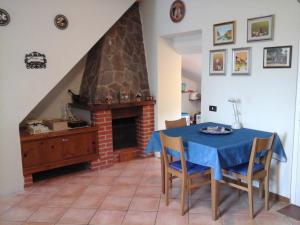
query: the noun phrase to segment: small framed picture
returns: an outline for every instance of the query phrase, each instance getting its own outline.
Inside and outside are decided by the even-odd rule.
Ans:
[[[170,17],[173,22],[176,23],[180,22],[184,17],[185,15],[185,6],[184,2],[180,0],[177,0],[173,2],[170,8]]]
[[[280,46],[276,47],[268,47],[264,48],[263,61],[263,68],[291,68],[292,56],[292,46]]]
[[[66,16],[60,14],[56,16],[54,20],[54,23],[57,28],[61,30],[63,30],[67,28],[68,26],[68,18],[67,20]]]
[[[247,24],[247,40],[248,42],[257,41],[268,40],[272,40],[274,35],[274,15],[269,15],[271,16],[260,17],[248,19]]]
[[[216,24],[213,25],[213,44],[215,45],[230,44],[234,44],[235,42],[235,21],[232,21],[228,22]]]
[[[226,49],[222,49],[220,50],[211,50],[210,53],[210,62],[209,71],[210,75],[225,75],[226,73],[226,56],[227,52]]]
[[[249,47],[247,48],[236,48],[232,50],[232,74],[235,75],[250,75],[251,73],[251,48]]]

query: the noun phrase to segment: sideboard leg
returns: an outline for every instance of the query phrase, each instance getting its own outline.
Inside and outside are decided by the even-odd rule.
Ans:
[[[32,185],[33,183],[33,181],[32,174],[26,174],[28,175],[24,175],[24,187],[27,187]]]

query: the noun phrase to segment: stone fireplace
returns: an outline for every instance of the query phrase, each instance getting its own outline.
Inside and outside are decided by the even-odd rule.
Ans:
[[[154,129],[154,101],[143,101],[141,102],[136,102],[125,104],[118,104],[106,105],[102,104],[86,106],[87,107],[81,106],[81,108],[89,110],[92,114],[92,123],[98,127],[98,145],[99,159],[90,163],[92,169],[109,167],[119,160],[120,154],[123,150],[130,151],[137,157],[141,157],[145,156],[144,150],[151,135]],[[136,145],[119,148],[114,149],[113,138],[114,137],[113,130],[113,121],[121,119],[122,118],[134,118],[136,127]],[[129,132],[125,128],[123,132]],[[77,105],[76,107],[80,107]]]
[[[98,145],[99,159],[95,161],[91,162],[91,169],[107,167],[120,160],[121,156],[125,151],[135,156],[142,156],[148,140],[154,128],[154,106],[155,102],[149,97],[150,95],[145,57],[142,28],[139,11],[139,5],[136,1],[127,11],[97,43],[93,47],[88,53],[85,69],[80,89],[80,102],[73,106],[81,108],[91,111],[91,118],[92,124],[98,127]],[[123,100],[124,93],[126,93],[127,99]]]
[[[87,54],[87,60],[80,90],[81,101],[93,104],[98,104],[105,103],[106,99],[109,95],[112,99],[112,103],[119,103],[120,97],[120,93],[124,92],[129,94],[129,101],[134,101],[136,96],[138,93],[145,97],[150,95],[144,49],[143,36],[138,3],[134,3],[131,7],[93,47]]]
[[[137,146],[137,119],[138,117],[131,116],[133,117],[119,118],[112,119],[113,140],[113,147],[114,151],[121,149],[135,147]],[[123,131],[126,130],[126,132]]]

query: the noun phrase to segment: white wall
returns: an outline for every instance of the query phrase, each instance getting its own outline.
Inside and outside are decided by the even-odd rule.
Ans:
[[[23,183],[18,125],[19,123],[39,102],[67,73],[85,54],[127,9],[135,0],[50,0],[46,1],[32,0],[23,1],[11,0],[1,0],[1,7],[10,13],[11,20],[10,25],[0,28],[0,41],[1,45],[0,58],[0,101],[1,105],[0,110],[1,119],[0,136],[0,195],[11,193],[22,190]],[[24,55],[32,51],[37,51],[46,54],[48,62],[46,70],[26,70],[24,62]],[[53,23],[54,17],[60,13],[64,14],[69,19],[69,25],[67,29],[63,31],[56,28]]]
[[[197,81],[198,81],[199,91],[200,91],[201,76],[202,70],[202,54],[200,53],[195,53],[191,54],[183,54],[182,57],[182,74],[186,77],[192,80]]]
[[[182,60],[180,55],[173,50],[170,40],[165,38],[158,38],[158,74],[160,74],[157,80],[158,83],[157,88],[157,100],[156,104],[158,117],[157,118],[158,129],[165,129],[165,120],[173,120],[181,118],[181,64]]]
[[[202,30],[202,82],[201,86],[202,98],[202,118],[206,121],[213,121],[225,123],[231,123],[233,119],[231,105],[226,101],[230,97],[237,97],[241,99],[242,121],[245,127],[277,132],[281,137],[288,159],[288,163],[279,163],[274,171],[271,181],[272,186],[271,190],[284,196],[290,197],[291,170],[293,141],[297,74],[298,54],[298,44],[300,28],[300,4],[295,0],[278,1],[264,0],[243,1],[235,0],[220,1],[214,0],[209,1],[199,0],[193,0],[185,1],[186,9],[186,15],[182,22],[176,24],[171,22],[168,13],[172,0],[143,0],[150,4],[156,5],[156,28],[158,37],[183,32]],[[231,49],[239,47],[252,47],[253,60],[251,76],[231,76],[230,71],[231,61],[227,62],[227,76],[208,76],[209,50],[224,48],[228,49],[228,60],[231,56]],[[275,13],[275,33],[273,41],[247,43],[247,18],[263,16]],[[281,45],[293,45],[293,56],[292,69],[262,69],[263,47]],[[232,20],[236,20],[237,29],[236,44],[214,47],[212,33],[213,24]],[[164,99],[159,95],[167,95],[170,89],[175,89],[178,85],[170,86],[167,80],[163,81],[160,77],[165,75],[159,73],[149,73],[151,79],[161,82],[160,86],[167,86],[168,89],[157,91],[157,99]],[[164,60],[159,52],[147,57],[148,65],[154,66],[156,61]],[[218,112],[208,112],[208,105],[218,105]],[[168,114],[173,115],[173,109],[169,109],[161,116],[165,118]],[[148,42],[157,42],[157,37],[149,38],[143,39]],[[156,123],[159,128],[163,120],[158,119]],[[146,17],[143,21],[152,20],[152,17]]]
[[[64,118],[65,114],[65,108],[67,104],[72,102],[71,97],[67,90],[72,90],[76,94],[78,94],[80,90],[80,87],[84,71],[86,59],[85,55],[66,75],[39,103],[28,115],[25,119],[51,119]]]
[[[149,86],[151,95],[153,95],[155,99],[157,98],[158,86],[157,72],[158,72],[157,60],[152,60],[153,56],[157,55],[158,44],[157,25],[157,18],[156,1],[150,1],[140,0],[140,13],[143,32],[143,36],[145,52],[145,56],[146,60],[148,76]],[[157,103],[154,108],[154,115],[155,121],[158,121],[158,116]],[[155,128],[157,128],[157,123],[155,123]]]

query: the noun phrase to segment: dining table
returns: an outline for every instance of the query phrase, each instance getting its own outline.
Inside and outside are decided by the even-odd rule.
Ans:
[[[219,192],[220,180],[222,180],[222,169],[249,162],[249,159],[252,145],[254,138],[267,138],[271,136],[271,132],[245,128],[237,129],[231,129],[229,125],[209,122],[199,124],[162,130],[166,135],[176,137],[182,137],[186,160],[193,163],[211,168],[211,193],[212,219],[215,220],[218,218],[219,196]],[[159,133],[161,131],[154,131],[151,136],[147,144],[145,151],[146,153],[157,152],[161,152],[161,143]],[[273,158],[281,161],[285,161],[287,160],[285,152],[279,136],[276,133],[273,148]],[[227,128],[230,132],[214,134],[206,133],[202,132],[207,128],[214,128],[217,127],[222,127]],[[164,164],[162,159],[162,178],[164,175]],[[162,187],[162,191],[164,192],[164,187]]]

